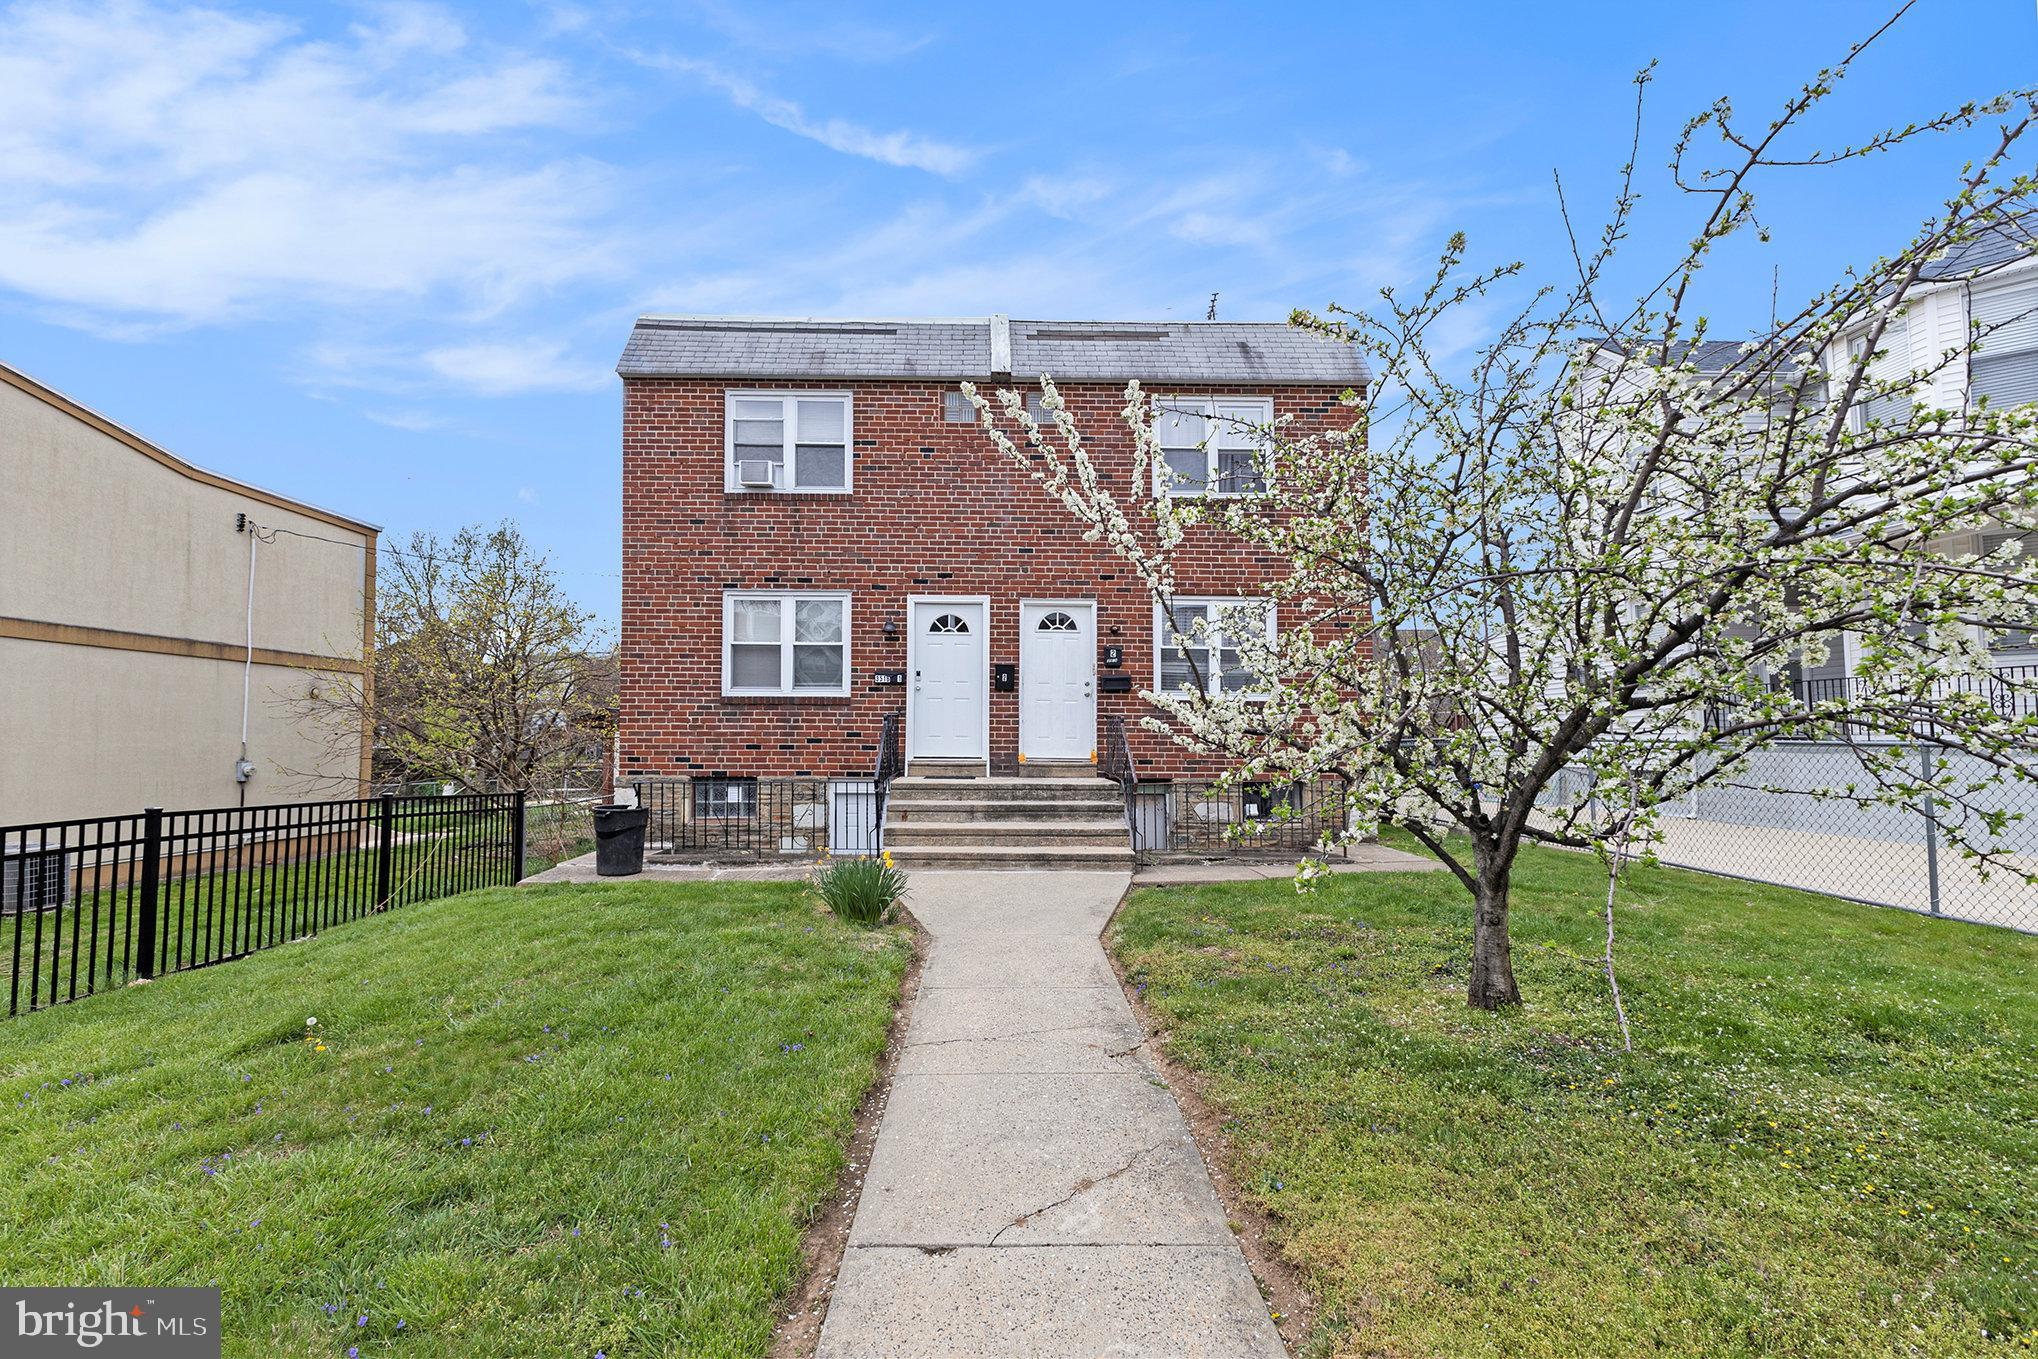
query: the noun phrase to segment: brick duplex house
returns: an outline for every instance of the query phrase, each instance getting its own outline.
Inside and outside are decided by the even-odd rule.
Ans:
[[[699,813],[724,789],[736,814],[757,778],[869,778],[886,714],[901,715],[907,770],[993,777],[1031,773],[1092,774],[1110,718],[1122,718],[1142,779],[1165,779],[1217,772],[1139,726],[1140,690],[1185,683],[1190,670],[1137,579],[977,430],[959,383],[1036,386],[1039,373],[1053,376],[1100,464],[1122,489],[1131,477],[1132,445],[1119,414],[1128,378],[1166,400],[1162,437],[1179,494],[1237,491],[1254,475],[1248,426],[1288,415],[1302,431],[1349,423],[1357,413],[1340,399],[1369,376],[1353,350],[1280,324],[1020,321],[1002,317],[866,321],[643,316],[624,349],[622,687],[617,773],[622,781],[690,776]],[[1198,531],[1177,571],[1188,611],[1245,598],[1284,568],[1210,528]],[[1250,680],[1219,640],[1218,656],[1193,658],[1214,687]]]

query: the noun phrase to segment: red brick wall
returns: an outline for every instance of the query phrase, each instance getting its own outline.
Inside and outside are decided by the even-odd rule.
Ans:
[[[1018,662],[1021,599],[1095,598],[1098,645],[1122,645],[1135,693],[1097,695],[1099,735],[1112,713],[1124,718],[1143,777],[1216,771],[1137,724],[1151,710],[1136,691],[1154,686],[1152,604],[1134,576],[1102,546],[1085,542],[1072,516],[969,426],[942,422],[942,397],[956,382],[802,382],[632,378],[624,383],[621,765],[624,774],[868,775],[884,713],[906,705],[902,689],[871,687],[872,671],[905,668],[909,595],[982,595],[990,597],[989,665]],[[725,589],[851,589],[851,697],[728,698],[721,695],[722,596]],[[725,493],[724,402],[728,389],[852,389],[853,492],[841,496]],[[1248,595],[1283,568],[1213,530],[1199,531],[1179,559],[1178,580],[1185,594]],[[1088,446],[1121,495],[1130,482],[1131,442],[1120,418],[1122,383],[1063,387]],[[1167,390],[1266,396],[1302,430],[1351,420],[1333,387],[1176,387]],[[990,692],[990,753],[994,771],[1017,769],[1018,693]]]

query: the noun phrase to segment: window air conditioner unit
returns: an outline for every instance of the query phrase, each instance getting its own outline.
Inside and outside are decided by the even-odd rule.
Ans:
[[[774,488],[776,483],[775,470],[777,463],[764,459],[745,459],[738,462],[738,480],[740,485],[747,488]]]

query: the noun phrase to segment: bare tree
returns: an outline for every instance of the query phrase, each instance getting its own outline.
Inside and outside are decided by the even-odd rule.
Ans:
[[[567,598],[547,560],[533,551],[514,525],[506,522],[491,530],[468,526],[447,540],[422,532],[388,555],[377,576],[376,653],[371,693],[359,686],[322,685],[308,701],[329,713],[344,712],[357,732],[365,718],[374,736],[374,782],[448,781],[470,790],[564,791],[577,779],[598,779],[617,712],[617,665],[613,648],[594,626],[594,616]]]

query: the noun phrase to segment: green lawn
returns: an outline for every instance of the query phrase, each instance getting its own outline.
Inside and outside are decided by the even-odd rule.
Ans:
[[[768,1350],[774,1306],[796,1279],[803,1220],[834,1184],[857,1102],[872,1079],[910,945],[901,930],[867,934],[838,925],[787,884],[633,885],[485,891],[406,907],[235,962],[56,1008],[0,1026],[0,1275],[13,1284],[217,1284],[225,1290],[225,1353],[243,1356],[524,1356],[757,1355]]]
[[[1999,1355],[2027,1350],[2038,1327],[2038,939],[1673,870],[1637,869],[1621,891],[1619,962],[1638,1051],[1623,1055],[1600,972],[1566,955],[1598,954],[1603,871],[1587,856],[1525,852],[1515,884],[1516,962],[1527,1010],[1493,1017],[1464,1008],[1469,901],[1447,873],[1342,876],[1303,898],[1286,882],[1140,891],[1119,916],[1111,939],[1179,1058],[1203,1073],[1232,1133],[1240,1184],[1281,1221],[1287,1251],[1321,1299],[1312,1353],[1379,1356]]]

